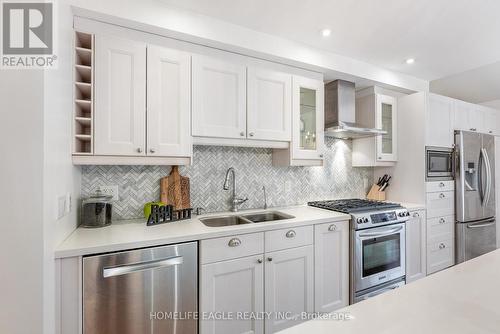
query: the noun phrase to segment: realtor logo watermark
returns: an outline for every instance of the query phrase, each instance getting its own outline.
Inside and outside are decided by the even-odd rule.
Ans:
[[[54,53],[55,48],[54,46],[55,34],[54,5],[52,2],[18,2],[2,1],[2,49],[1,68],[23,69],[46,68],[55,68],[57,63],[57,57]]]

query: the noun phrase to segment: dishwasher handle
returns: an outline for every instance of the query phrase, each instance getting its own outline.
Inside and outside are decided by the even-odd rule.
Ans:
[[[164,259],[156,260],[145,262],[128,265],[124,265],[112,267],[104,268],[103,271],[103,277],[105,278],[117,276],[124,275],[135,272],[167,267],[179,265],[183,263],[183,256],[177,256]]]

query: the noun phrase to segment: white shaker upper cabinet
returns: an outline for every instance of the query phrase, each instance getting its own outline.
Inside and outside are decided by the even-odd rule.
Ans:
[[[426,142],[426,146],[452,147],[454,143],[454,130],[453,125],[454,121],[453,108],[453,99],[446,97],[433,94],[429,94],[427,123]]]
[[[148,102],[147,123],[147,154],[151,156],[166,156],[187,157],[191,156],[192,142],[190,131],[191,97],[191,55],[185,52],[154,46],[148,46],[147,65],[147,98]]]
[[[483,116],[483,132],[489,134],[496,135],[500,135],[500,129],[499,125],[500,117],[500,111],[487,107],[476,105],[478,110]]]
[[[292,121],[292,159],[323,159],[324,131],[324,85],[322,81],[298,76],[293,76],[292,105],[293,110]]]
[[[146,148],[145,144],[146,138],[146,45],[138,42],[110,37],[102,36],[95,36],[95,55],[96,59],[95,74],[95,155],[104,155],[144,156]]]
[[[192,62],[193,85],[192,100],[193,106],[192,113],[193,117],[192,124],[192,136],[209,137],[232,138],[246,138],[246,66],[198,55],[193,55]]]
[[[459,130],[472,131],[483,132],[483,116],[482,110],[475,105],[470,103],[458,100],[454,100],[454,130]]]
[[[247,98],[248,111],[247,120],[247,134],[248,138],[253,139],[287,141],[291,141],[291,116],[292,112],[291,105],[291,89],[292,75],[273,71],[254,68],[249,67],[247,74],[248,95]]]

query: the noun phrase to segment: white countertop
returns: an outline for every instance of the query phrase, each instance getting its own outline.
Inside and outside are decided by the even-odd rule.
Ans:
[[[316,334],[345,333],[377,333],[392,334],[451,333],[455,334],[466,333],[500,333],[500,328],[500,249],[414,282],[400,288],[337,311],[337,313],[348,312],[353,319],[341,321],[331,320],[312,320],[280,332],[280,334],[295,334],[312,333]]]
[[[301,206],[268,209],[267,211],[279,211],[296,217],[295,218],[278,221],[221,227],[207,227],[197,218],[234,214],[242,214],[266,211],[261,209],[247,210],[236,213],[229,213],[225,212],[195,216],[191,219],[153,226],[146,226],[146,220],[142,219],[118,221],[107,227],[90,229],[86,228],[78,228],[61,244],[55,250],[55,257],[60,258],[100,253],[168,244],[206,239],[231,235],[249,233],[305,225],[349,220],[350,216],[345,214],[311,207],[305,205]]]

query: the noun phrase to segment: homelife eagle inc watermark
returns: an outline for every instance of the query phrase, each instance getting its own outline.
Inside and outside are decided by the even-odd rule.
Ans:
[[[57,57],[55,54],[55,31],[56,33],[54,10],[54,3],[50,1],[17,2],[15,1],[1,1],[1,15],[2,43],[0,68],[5,69],[37,69],[56,68],[57,62]]]

